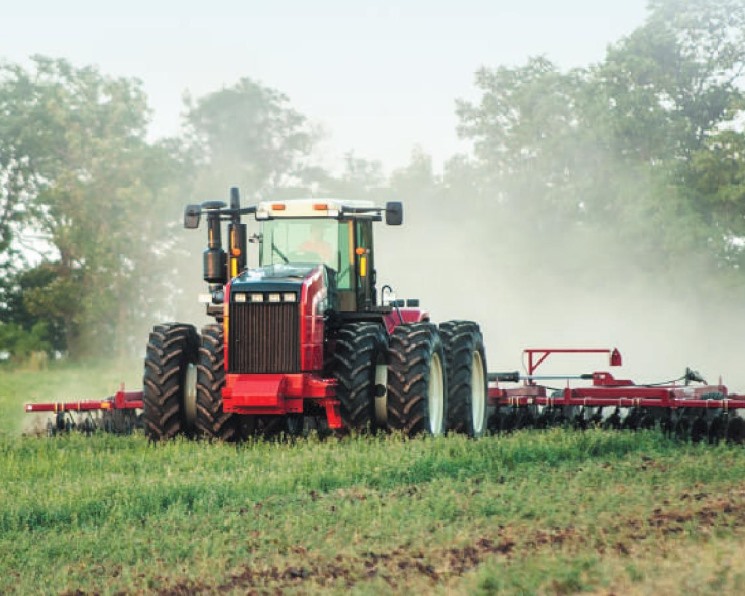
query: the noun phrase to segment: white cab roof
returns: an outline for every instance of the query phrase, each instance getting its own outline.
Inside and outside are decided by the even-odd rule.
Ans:
[[[256,219],[291,218],[338,218],[346,210],[352,213],[357,211],[375,208],[375,204],[371,201],[324,198],[305,198],[301,199],[293,199],[258,202],[256,213]]]

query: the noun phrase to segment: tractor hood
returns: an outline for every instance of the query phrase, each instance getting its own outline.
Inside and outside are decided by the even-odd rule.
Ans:
[[[253,292],[257,291],[268,292],[297,291],[306,277],[320,265],[315,264],[274,264],[262,267],[246,270],[234,279],[231,284],[231,292]]]

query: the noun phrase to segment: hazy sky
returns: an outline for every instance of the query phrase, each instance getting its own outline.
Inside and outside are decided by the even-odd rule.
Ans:
[[[387,170],[405,164],[416,144],[434,156],[436,164],[461,148],[455,130],[454,99],[476,97],[472,75],[479,66],[520,65],[530,56],[544,54],[565,69],[601,60],[608,45],[644,22],[646,0],[491,0],[382,0],[365,2],[352,0],[179,1],[131,0],[114,4],[97,0],[0,0],[0,58],[20,62],[35,53],[68,58],[77,65],[95,64],[106,74],[140,77],[154,110],[152,129],[156,136],[177,131],[185,89],[197,96],[232,84],[245,75],[288,94],[293,106],[322,127],[328,137],[321,147],[326,165],[336,165],[345,152],[353,150],[357,156],[381,160]]]

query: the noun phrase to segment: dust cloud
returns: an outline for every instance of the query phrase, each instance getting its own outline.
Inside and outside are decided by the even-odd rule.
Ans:
[[[514,222],[504,222],[465,200],[453,206],[405,202],[404,225],[399,228],[379,228],[376,247],[378,287],[387,282],[394,287],[398,298],[418,298],[436,323],[456,318],[479,321],[484,334],[489,371],[523,370],[522,353],[523,348],[618,348],[624,359],[624,367],[611,369],[604,354],[582,357],[555,355],[540,368],[539,374],[573,374],[608,371],[618,378],[644,383],[667,381],[682,376],[687,365],[699,371],[709,383],[718,383],[720,375],[731,391],[745,391],[745,372],[741,364],[745,330],[740,303],[716,296],[707,297],[707,278],[679,279],[674,286],[655,279],[624,254],[623,246],[609,247],[590,239],[543,236],[515,230]]]

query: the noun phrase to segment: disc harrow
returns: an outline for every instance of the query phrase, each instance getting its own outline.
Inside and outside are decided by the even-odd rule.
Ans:
[[[89,435],[97,431],[101,431],[116,434],[130,434],[137,428],[142,428],[141,413],[143,405],[142,396],[142,391],[126,392],[123,385],[114,395],[98,400],[90,400],[58,402],[27,403],[24,410],[28,413],[40,413],[45,412],[53,414],[46,424],[46,431],[49,436],[76,431]]]
[[[715,444],[723,440],[734,443],[745,443],[745,419],[740,415],[745,406],[745,395],[730,393],[724,384],[708,385],[700,374],[689,368],[679,379],[663,383],[639,384],[627,379],[618,379],[608,372],[573,375],[535,375],[536,371],[552,354],[584,354],[609,353],[611,366],[621,366],[622,358],[617,349],[528,349],[524,351],[527,362],[527,375],[516,372],[490,373],[489,378],[489,403],[494,412],[489,420],[490,431],[505,433],[525,428],[544,429],[557,426],[565,426],[580,430],[593,427],[616,430],[639,430],[660,428],[667,436],[696,443],[703,442]],[[556,389],[538,383],[551,380],[566,381],[566,388]],[[572,381],[590,382],[589,386],[570,386]]]
[[[745,419],[741,414],[745,406],[745,395],[731,393],[721,381],[716,385],[707,384],[700,374],[690,368],[678,379],[663,383],[638,384],[628,379],[620,379],[607,372],[598,372],[576,375],[537,375],[536,371],[552,354],[610,354],[610,366],[621,366],[622,360],[618,350],[580,349],[526,349],[527,372],[498,372],[488,374],[488,404],[492,413],[487,423],[491,433],[507,433],[524,429],[546,429],[559,426],[581,431],[590,428],[633,431],[659,429],[668,437],[691,442],[716,444],[720,442],[745,443]],[[117,434],[129,434],[142,426],[143,391],[125,391],[124,385],[114,395],[99,400],[35,403],[25,404],[25,411],[29,413],[49,412],[52,416],[45,427],[49,436],[74,431],[90,434],[101,431]],[[560,389],[539,383],[558,380],[566,381],[566,387]],[[577,381],[584,382],[585,386],[573,386]]]

